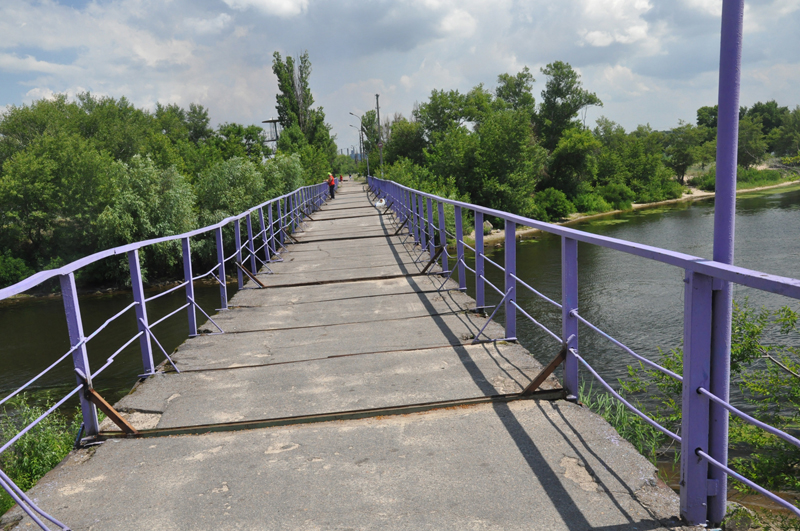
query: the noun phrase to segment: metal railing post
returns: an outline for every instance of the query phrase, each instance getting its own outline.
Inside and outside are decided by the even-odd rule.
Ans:
[[[444,207],[444,203],[438,202],[438,207],[439,227],[440,237],[439,241],[441,246],[446,248],[447,244],[446,224]],[[449,261],[445,252],[443,252],[441,256],[441,266],[443,271],[449,271]]]
[[[189,337],[197,336],[196,311],[194,303],[195,299],[190,249],[190,238],[182,238],[182,244],[183,256],[184,276],[187,283],[185,288],[187,301],[190,305],[187,307],[189,330]]]
[[[433,209],[432,200],[429,196],[426,203],[427,209],[428,249],[429,256],[433,257],[435,253],[435,236],[433,220]]]
[[[579,393],[578,362],[570,349],[578,350],[578,319],[570,313],[578,308],[578,248],[576,240],[568,238],[562,236],[562,340],[567,346],[567,350],[564,371],[564,386],[568,400],[577,400]]]
[[[215,236],[217,253],[218,269],[218,275],[220,283],[220,299],[221,305],[220,309],[224,310],[228,309],[225,263],[224,247],[222,227],[218,227],[215,231]]]
[[[284,231],[285,227],[284,223],[285,223],[284,219],[283,210],[285,209],[286,199],[284,199],[282,206],[281,200],[277,200],[278,220],[278,240],[281,246],[283,246],[285,242],[285,238]]]
[[[85,340],[77,291],[73,272],[60,277],[61,290],[70,340],[71,347],[75,349],[72,355],[74,368],[84,374],[87,382],[91,386],[91,374],[86,347]],[[79,392],[80,404],[86,436],[96,436],[99,432],[99,424],[95,405],[87,399],[85,392]],[[84,381],[80,375],[76,375],[77,382],[81,385]]]
[[[516,274],[516,233],[515,235],[516,224],[508,220],[505,220],[505,270],[504,274],[506,299],[505,304],[505,337],[508,341],[516,339],[516,309],[513,303],[516,302],[516,281],[514,277]]]
[[[463,231],[463,224],[462,211],[460,206],[454,206],[455,214],[456,246],[458,273],[459,291],[466,291],[466,282],[465,273],[464,254]]]
[[[265,261],[270,262],[269,243],[267,237],[265,218],[263,210],[263,206],[258,209],[259,215],[260,233],[261,237],[261,241],[263,245],[263,252],[265,259]]]
[[[417,212],[417,197],[415,193],[411,193],[411,213],[412,233],[415,245],[420,243],[419,228],[419,222]]]
[[[242,264],[242,254],[241,250],[242,246],[241,239],[241,224],[239,219],[235,219],[235,240],[236,256],[236,260],[238,264]],[[243,277],[243,273],[241,268],[237,267],[237,273],[238,289],[242,291],[244,284]]]
[[[705,524],[708,518],[708,496],[716,494],[713,490],[714,485],[708,478],[708,463],[695,453],[698,448],[707,452],[709,443],[709,399],[696,391],[700,387],[709,388],[711,366],[712,296],[712,278],[704,275],[687,271],[685,278],[684,315],[683,376],[682,404],[680,505],[681,515],[692,525]]]
[[[273,215],[273,204],[275,203],[270,203],[268,211],[269,237],[269,242],[267,251],[268,255],[268,260],[272,261],[272,256],[273,250],[277,252],[277,247],[275,244],[275,235]]]
[[[258,268],[257,269],[256,259],[254,241],[253,237],[252,216],[252,212],[248,212],[246,218],[246,226],[248,238],[247,244],[250,257],[250,268],[252,273],[256,275]]]
[[[137,329],[141,334],[139,340],[144,372],[142,373],[146,375],[154,373],[154,364],[152,350],[151,338],[147,331],[147,327],[149,323],[147,315],[145,298],[138,250],[133,250],[128,252],[129,267],[131,278],[131,285],[134,301],[136,302],[135,313],[137,320]]]
[[[483,256],[484,250],[483,221],[483,213],[476,211],[474,220],[475,228],[475,249],[476,301],[476,307],[481,308],[485,307],[485,296],[484,294],[485,282],[483,277],[484,273],[484,260]]]
[[[417,201],[418,207],[418,214],[420,225],[420,236],[419,243],[423,251],[427,246],[427,241],[425,221],[424,208],[424,204],[423,197],[419,196]]]

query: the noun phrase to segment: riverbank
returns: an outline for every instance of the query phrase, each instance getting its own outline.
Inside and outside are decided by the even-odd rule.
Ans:
[[[630,210],[616,210],[593,214],[575,214],[565,221],[553,223],[554,225],[569,226],[588,220],[597,219],[631,211],[662,207],[662,206],[708,199],[715,197],[715,192],[709,192],[689,187],[689,192],[685,193],[679,198],[651,203],[633,204]],[[787,188],[780,191],[791,191],[795,189],[800,189],[800,180],[794,180],[773,185],[737,190],[737,196],[745,194],[782,188]],[[484,246],[501,247],[505,239],[503,230],[494,229],[491,234],[484,235]],[[534,239],[543,230],[529,227],[519,227],[516,232],[516,240]],[[474,242],[474,231],[469,235],[468,239]]]

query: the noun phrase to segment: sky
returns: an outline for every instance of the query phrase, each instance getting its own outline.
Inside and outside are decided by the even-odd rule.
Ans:
[[[1,0],[0,5],[0,107],[25,104],[60,92],[73,96],[86,90],[96,95],[127,98],[138,106],[153,110],[156,103],[204,104],[214,125],[225,122],[255,124],[278,116],[275,109],[276,78],[271,71],[273,52],[296,56],[307,50],[313,67],[310,82],[316,105],[321,106],[342,150],[357,145],[356,119],[348,113],[362,114],[375,106],[375,94],[380,94],[381,117],[398,113],[409,116],[415,102],[424,102],[434,88],[465,92],[480,83],[493,90],[499,73],[516,73],[528,65],[536,80],[532,91],[539,102],[546,78],[539,69],[556,60],[568,62],[581,74],[584,87],[598,95],[604,106],[587,111],[587,126],[603,115],[630,129],[644,123],[661,130],[676,126],[679,120],[694,122],[697,107],[716,104],[717,94],[721,0],[275,0]],[[773,99],[793,109],[800,101],[800,0],[753,0],[746,3],[741,105]]]

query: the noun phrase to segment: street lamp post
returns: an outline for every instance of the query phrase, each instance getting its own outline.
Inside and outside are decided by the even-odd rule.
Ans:
[[[363,159],[363,132],[364,134],[363,126],[362,117],[350,112],[350,114],[359,119],[359,133],[360,151],[360,155]],[[369,161],[369,154],[366,161],[367,163],[367,175],[370,176]],[[352,128],[356,126],[351,125]]]

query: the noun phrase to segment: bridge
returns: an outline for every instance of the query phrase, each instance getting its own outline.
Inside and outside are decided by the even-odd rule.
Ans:
[[[46,529],[221,529],[424,528],[447,529],[666,529],[679,525],[679,498],[657,479],[654,467],[600,418],[578,405],[552,374],[576,339],[568,326],[568,343],[553,332],[552,365],[543,368],[514,338],[512,320],[503,327],[489,318],[501,305],[488,306],[465,295],[463,226],[454,218],[458,244],[448,250],[445,202],[412,195],[415,215],[375,180],[371,188],[350,181],[342,183],[335,199],[323,203],[325,189],[304,189],[227,222],[238,227],[235,247],[210,273],[220,280],[226,264],[234,264],[242,288],[228,301],[225,283],[220,283],[222,311],[210,318],[194,301],[193,286],[204,276],[192,273],[190,237],[183,238],[187,279],[171,289],[186,292],[186,303],[167,316],[188,318],[194,335],[174,352],[160,351],[157,324],[147,320],[147,302],[167,292],[146,297],[137,276],[138,248],[130,249],[135,303],[122,311],[137,313],[140,328],[128,343],[139,343],[145,375],[129,394],[111,407],[91,385],[118,355],[131,355],[131,348],[114,353],[103,367],[89,367],[84,349],[95,333],[83,334],[73,274],[60,272],[74,348],[63,357],[73,358],[86,431],[82,446],[26,494],[16,491],[5,474],[2,484],[18,498],[19,506],[8,513],[3,523],[37,524]],[[477,271],[491,263],[479,250]],[[498,289],[478,274],[482,288]],[[222,226],[210,229],[224,243]],[[108,415],[98,424],[96,407]]]
[[[0,470],[0,484],[19,504],[2,520],[12,528],[72,529],[345,528],[660,529],[707,521],[709,504],[725,498],[709,471],[719,468],[777,501],[781,499],[736,473],[710,451],[712,404],[797,445],[795,438],[757,421],[708,390],[711,362],[712,300],[715,282],[732,282],[800,299],[800,282],[666,250],[590,234],[416,191],[392,182],[369,177],[368,183],[345,181],[332,201],[324,184],[302,188],[214,225],[189,233],[105,251],[52,271],[43,272],[0,292],[1,299],[59,277],[72,348],[2,402],[30,386],[59,363],[73,362],[77,385],[50,409],[78,397],[85,425],[81,446],[26,495]],[[684,375],[677,375],[638,354],[585,319],[578,311],[577,242],[601,246],[685,270]],[[599,333],[623,353],[683,382],[683,424],[680,435],[658,425],[618,395],[591,367],[591,356],[578,349],[579,323],[582,333]],[[680,498],[657,479],[654,467],[601,419],[576,403],[579,366],[634,412],[675,440],[682,449]],[[91,262],[125,252],[129,258],[133,302],[88,335],[84,331],[73,273]],[[562,301],[544,295],[516,273],[516,226],[537,227],[562,237]],[[168,240],[181,240],[185,278],[172,288],[147,296],[142,283],[139,250]],[[116,358],[139,353],[142,364],[141,379],[126,397],[111,406],[93,387]],[[104,328],[127,313],[137,316],[132,336],[99,367],[90,367],[85,346]],[[552,361],[543,368],[516,339],[517,320],[526,319],[552,339],[550,351],[537,353]],[[505,221],[504,261],[497,263],[485,253],[482,229],[485,215]],[[167,352],[158,340],[158,324],[184,315],[191,337],[174,352]],[[204,274],[193,272],[192,241],[212,235],[217,244],[217,264]],[[562,315],[561,331],[548,330],[540,316],[519,303],[518,289],[540,298]],[[219,285],[221,311],[213,315],[195,301],[195,284],[209,278]],[[148,320],[147,303],[180,289],[186,302],[156,321]],[[225,270],[236,273],[240,290],[229,299]],[[487,267],[502,271],[503,285],[491,283]],[[39,420],[0,447],[4,452]],[[474,224],[474,240],[465,236],[465,219]],[[465,293],[470,278],[476,299]],[[489,305],[486,291],[497,293]],[[96,409],[107,415],[101,424]]]

